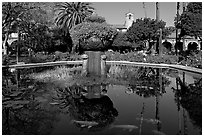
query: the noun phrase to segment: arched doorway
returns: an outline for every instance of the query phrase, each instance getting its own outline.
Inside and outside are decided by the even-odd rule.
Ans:
[[[166,41],[165,40],[162,44],[164,48],[163,51],[166,52],[171,52],[172,46],[172,44],[170,42]]]
[[[197,50],[198,48],[198,44],[195,42],[191,42],[187,45],[187,49],[190,50]]]

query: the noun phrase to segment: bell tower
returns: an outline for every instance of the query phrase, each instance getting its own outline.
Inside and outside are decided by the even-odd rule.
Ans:
[[[132,24],[134,20],[133,14],[129,12],[129,13],[126,14],[125,25],[125,26],[127,29],[132,26]]]

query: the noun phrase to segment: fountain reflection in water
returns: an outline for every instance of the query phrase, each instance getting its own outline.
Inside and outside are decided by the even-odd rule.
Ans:
[[[70,115],[75,122],[73,122],[77,127],[81,128],[85,128],[91,131],[101,130],[106,127],[113,123],[118,114],[117,110],[114,108],[113,103],[107,95],[106,85],[93,85],[91,86],[87,86],[83,88],[78,86],[74,86],[63,89],[58,89],[57,95],[58,96],[54,98],[55,101],[59,101],[59,107],[62,109],[68,108],[68,111]],[[97,123],[98,124],[93,124],[93,123]]]

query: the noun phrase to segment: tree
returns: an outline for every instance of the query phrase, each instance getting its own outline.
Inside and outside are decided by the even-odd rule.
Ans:
[[[126,33],[122,32],[119,32],[115,38],[112,45],[112,48],[115,52],[115,50],[118,51],[123,52],[125,50],[129,50],[133,49],[133,44],[130,42],[129,42],[127,38]]]
[[[202,2],[190,2],[187,6],[187,12],[190,12],[196,14],[202,14]]]
[[[67,31],[73,27],[74,26],[78,24],[83,22],[85,18],[93,13],[94,8],[90,6],[90,3],[84,2],[65,2],[60,4],[59,4],[55,7],[57,7],[56,12],[57,10],[58,14],[55,21],[56,21],[56,24]]]
[[[85,20],[87,22],[91,22],[94,23],[92,22],[101,23],[105,23],[106,21],[104,17],[96,15],[91,15],[93,16],[86,17]]]
[[[129,29],[128,28],[127,35],[128,41],[132,42],[133,43],[137,43],[142,41],[145,42],[143,41],[148,41],[150,43],[151,40],[156,40],[159,36],[159,30],[161,27],[164,31],[165,25],[166,23],[165,22],[160,20],[160,21],[157,22],[156,20],[148,18],[143,18],[145,19],[137,19],[136,22],[135,21]]]
[[[51,8],[55,6],[49,3],[29,2],[7,2],[2,4],[2,18],[3,30],[2,28],[4,39],[4,44],[3,42],[4,49],[8,38],[9,34],[18,31],[19,35],[19,40],[21,39],[21,41],[16,43],[20,43],[18,44],[14,44],[18,46],[20,44],[21,48],[23,46],[28,46],[22,48],[26,48],[31,47],[34,49],[32,50],[37,50],[42,49],[35,46],[33,47],[31,46],[36,44],[33,44],[37,42],[39,43],[36,45],[39,45],[43,43],[48,43],[49,40],[46,39],[48,38],[47,32],[41,32],[49,29],[44,29],[50,27],[52,23],[51,22],[51,16],[54,16],[53,12],[51,12]],[[46,35],[40,36],[40,34],[37,34],[35,30],[36,30],[37,28],[41,35],[46,33]],[[23,38],[24,42],[22,42],[22,39],[21,38],[24,34]],[[43,38],[43,42],[39,39],[39,38]],[[23,43],[24,43],[22,46],[21,44]]]
[[[109,47],[113,41],[114,38],[117,34],[117,30],[106,23],[98,23],[84,22],[75,26],[70,30],[70,34],[74,45],[72,52],[76,49],[80,47],[83,49],[81,50],[103,50]]]
[[[177,25],[175,21],[175,24],[176,28],[181,29],[181,32],[180,37],[182,37],[186,35],[198,37],[201,39],[202,37],[202,3],[200,2],[190,2],[187,7],[186,11],[184,11],[178,19],[178,23]]]
[[[16,30],[18,23],[21,19],[24,13],[25,10],[26,12],[25,4],[26,6],[26,3],[14,2],[3,2],[2,5],[2,32],[4,37],[3,41],[3,45],[4,49],[5,49],[4,54],[7,54],[7,46],[5,45],[9,45],[7,43],[10,32],[11,33]]]
[[[70,42],[70,38],[69,33],[66,33],[59,28],[55,25],[52,24],[54,24],[54,20],[53,20],[55,13],[54,15],[54,10],[53,10],[56,4],[43,2],[36,2],[32,3],[28,3],[28,10],[24,14],[23,18],[19,25],[21,31],[24,35],[24,46],[31,49],[36,52],[43,51],[53,52],[57,50],[62,51],[69,51]]]
[[[172,33],[177,29],[175,27],[171,26],[167,27],[165,27],[162,32],[162,39],[165,39],[167,35],[168,36],[172,34],[170,33]]]
[[[25,7],[28,10],[24,11],[24,12],[21,18],[18,23],[19,36],[23,38],[19,38],[20,41],[17,43],[17,47],[23,48],[26,49],[30,48],[35,52],[43,50],[45,50],[49,44],[50,47],[50,38],[48,34],[49,29],[48,26],[48,21],[47,12],[41,7],[41,3],[34,2],[36,3],[27,3]]]
[[[52,40],[52,44],[53,44],[50,50],[49,48],[50,53],[51,52],[59,51],[64,52],[66,51],[71,52],[72,48],[72,41],[69,33],[67,33],[57,26],[56,26],[50,30]]]

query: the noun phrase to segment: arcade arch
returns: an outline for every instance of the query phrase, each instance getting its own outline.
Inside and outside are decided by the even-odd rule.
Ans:
[[[187,50],[198,50],[199,48],[198,44],[195,42],[189,42],[187,46]]]
[[[173,47],[171,43],[167,41],[164,41],[162,44],[166,49],[168,52],[172,50],[172,46]]]
[[[177,47],[178,50],[185,50],[183,51],[188,50],[202,50],[202,42],[201,42],[196,39],[188,39],[182,40],[179,42],[177,42],[177,44],[176,43],[175,39],[173,38],[167,38],[169,39],[162,40],[162,43],[163,45],[167,43],[165,42],[167,42],[171,43],[172,47],[172,49],[175,49],[175,46],[177,45]]]

